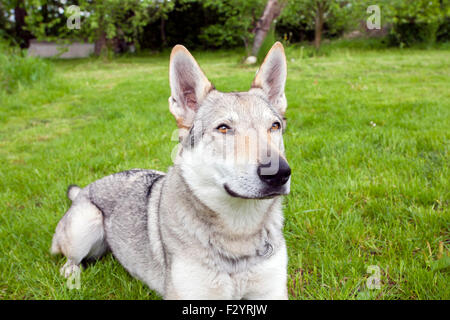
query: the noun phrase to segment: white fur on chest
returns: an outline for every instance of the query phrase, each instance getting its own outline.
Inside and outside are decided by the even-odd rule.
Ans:
[[[231,274],[217,271],[207,267],[191,257],[184,257],[178,256],[173,262],[171,269],[171,285],[167,294],[167,298],[197,299],[287,299],[286,280],[287,255],[285,245],[268,259],[252,267],[245,271]]]

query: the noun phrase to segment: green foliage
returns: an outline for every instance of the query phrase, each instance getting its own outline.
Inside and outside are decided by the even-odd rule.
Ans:
[[[118,37],[128,42],[134,42],[142,31],[144,26],[166,15],[173,7],[173,2],[169,1],[135,0],[107,0],[103,1],[95,1],[92,3],[88,2],[82,3],[81,9],[92,13],[86,20],[87,27],[90,38],[96,38],[100,33],[104,32],[107,39],[112,39]]]
[[[403,0],[381,0],[376,3],[380,6],[382,24],[390,29],[388,41],[391,45],[403,47],[405,46],[422,45],[428,46],[434,43],[436,39],[444,42],[448,37],[448,24],[449,8],[448,1],[430,0],[407,1]],[[291,42],[308,40],[312,40],[314,36],[315,17],[318,3],[325,4],[327,14],[324,29],[324,35],[328,38],[341,35],[345,31],[360,29],[360,24],[364,22],[367,17],[366,8],[373,3],[366,0],[356,1],[306,0],[290,0],[284,10],[277,25],[277,32],[279,36],[287,39]]]
[[[252,40],[252,31],[264,8],[265,0],[210,0],[206,1],[192,0],[161,1],[149,0],[115,0],[93,1],[87,0],[69,1],[63,5],[59,0],[29,0],[25,1],[28,14],[26,19],[28,30],[40,40],[54,41],[64,39],[85,39],[93,41],[103,37],[109,40],[122,40],[128,43],[134,43],[137,48],[140,43],[148,43],[145,38],[158,36],[157,40],[161,42],[160,33],[168,31],[167,40],[170,44],[172,29],[182,34],[187,30],[192,29],[192,24],[201,24],[196,34],[188,35],[189,38],[195,37],[193,41],[211,48],[239,46],[243,44],[248,45]],[[79,5],[81,14],[81,29],[70,29],[65,25],[70,14],[67,9],[73,4]],[[161,20],[165,20],[167,25],[166,30],[159,30]],[[189,8],[197,8],[203,12],[192,12]],[[202,15],[203,21],[198,21],[198,14]],[[172,21],[173,17],[177,17],[176,21]],[[151,35],[145,34],[144,30]]]
[[[442,42],[446,42],[450,41],[450,15],[447,15],[439,27],[436,33],[436,35],[437,41]]]
[[[436,22],[432,23],[420,22],[399,22],[394,24],[389,35],[389,41],[391,45],[403,47],[408,47],[420,45],[429,46],[435,42],[438,28],[438,24]]]
[[[448,2],[437,0],[423,0],[411,1],[396,0],[394,1],[387,1],[384,5],[385,12],[387,12],[386,19],[392,23],[392,27],[389,36],[389,42],[393,45],[402,47],[406,47],[418,45],[428,46],[433,44],[437,38],[439,27],[444,21],[444,18],[449,9]]]
[[[5,38],[7,38],[12,31],[14,26],[13,22],[11,21],[12,17],[12,14],[10,6],[8,1],[2,2],[4,1],[0,2],[0,39]]]
[[[82,32],[74,32],[74,30],[70,30],[66,25],[66,21],[68,17],[68,13],[65,12],[70,5],[78,4],[78,1],[68,0],[65,5],[61,1],[55,0],[28,0],[22,2],[27,13],[25,20],[26,24],[25,28],[34,35],[33,36],[39,40],[54,41],[62,39],[80,39],[87,36]]]
[[[364,11],[365,7],[362,1],[354,0],[351,1],[345,0],[289,0],[284,8],[277,24],[277,32],[281,37],[288,36],[292,33],[291,38],[296,41],[311,40],[314,38],[314,29],[318,3],[321,3],[325,9],[325,26],[324,35],[328,37],[332,37],[340,35],[345,31],[358,28],[359,22],[365,15]]]
[[[211,10],[205,10],[204,6],[199,2],[194,0],[190,1],[187,0],[183,1],[178,0],[174,1],[174,7],[171,11],[167,12],[167,16],[162,19],[157,20],[145,26],[139,40],[141,48],[161,49],[167,46],[171,47],[176,44],[183,44],[190,48],[204,47],[199,38],[204,27],[217,21],[217,14]]]
[[[87,39],[93,42],[103,36],[108,40],[119,39],[129,43],[133,43],[138,46],[137,40],[142,32],[144,26],[158,19],[167,17],[167,13],[173,9],[174,5],[173,1],[135,0],[91,0],[68,1],[64,4],[56,0],[28,0],[26,4],[28,15],[26,19],[27,23],[27,28],[40,40],[47,40],[54,41],[62,39]],[[69,29],[66,24],[67,19],[75,13],[67,10],[73,3],[80,7],[80,29]]]
[[[136,48],[163,48],[180,42],[190,47],[213,48],[251,46],[254,28],[268,0],[97,0],[24,0],[5,0],[0,3],[0,38],[9,38],[22,45],[27,42],[27,30],[40,40],[45,40],[66,42],[73,40],[103,40],[110,47],[133,43]],[[284,8],[276,23],[275,38],[283,40],[286,44],[313,40],[316,15],[319,3],[325,10],[323,32],[323,38],[337,38],[347,31],[360,30],[368,17],[367,8],[375,2],[368,0],[280,0]],[[375,3],[381,7],[381,23],[390,30],[389,44],[402,47],[421,44],[428,46],[435,41],[448,41],[450,32],[449,27],[450,11],[449,2],[441,0],[379,0]],[[15,9],[18,3],[22,3],[27,13],[25,31],[17,32],[13,17]],[[69,29],[65,23],[71,14],[67,9],[72,5],[79,5],[81,14],[81,29]]]
[[[148,25],[144,29],[144,37],[139,38],[143,48],[161,48],[161,45],[172,46],[178,43],[182,43],[190,48],[217,48],[251,46],[253,35],[251,31],[254,27],[261,14],[265,4],[265,0],[253,0],[249,1],[241,0],[227,0],[221,1],[217,0],[199,1],[195,0],[187,1],[182,1],[178,0],[174,2],[174,8],[167,15],[167,19],[164,20],[164,27],[162,27],[162,21],[156,21]],[[162,44],[161,34],[164,33],[166,42]]]
[[[51,79],[53,75],[53,68],[51,64],[39,58],[31,57],[26,57],[26,52],[6,46],[0,42],[0,91],[3,91],[7,93],[11,93],[19,87],[30,86],[37,82]]]
[[[244,44],[247,47],[253,39],[252,31],[256,25],[256,23],[262,13],[266,1],[262,0],[208,0],[203,2],[204,9],[215,11],[218,17],[217,22],[204,27],[199,37],[200,41],[207,47],[231,47]]]

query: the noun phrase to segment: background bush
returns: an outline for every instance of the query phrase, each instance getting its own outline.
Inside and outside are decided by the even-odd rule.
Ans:
[[[436,37],[438,42],[446,42],[450,41],[450,16],[446,16],[443,20],[443,21],[440,25],[437,31]]]
[[[394,24],[389,35],[389,42],[392,46],[409,47],[419,45],[429,46],[435,43],[437,37],[438,23],[426,23],[408,22],[406,23],[398,23]]]
[[[444,41],[446,36],[448,40],[448,34],[443,35],[442,32],[448,31],[448,27],[443,24],[447,22],[445,18],[449,9],[448,1],[436,0],[417,0],[413,2],[409,2],[401,0],[394,0],[387,4],[389,18],[392,22],[392,27],[388,38],[391,45],[403,47],[407,47],[419,45],[429,46],[436,42],[436,40]],[[440,33],[438,40],[438,29]]]
[[[122,0],[65,0],[5,0],[0,3],[0,38],[11,37],[24,48],[32,37],[41,40],[67,40],[98,41],[103,38],[104,45],[117,52],[124,51],[132,44],[138,49],[160,49],[170,47],[178,43],[182,43],[191,48],[207,49],[239,47],[250,47],[253,39],[253,32],[268,0]],[[429,45],[437,41],[448,41],[450,30],[449,0],[379,0],[375,2],[380,6],[382,26],[385,30],[390,30],[387,39],[390,46],[402,46]],[[284,6],[281,14],[273,25],[275,39],[282,40],[287,44],[314,40],[315,8],[319,0],[278,0]],[[347,32],[358,30],[367,36],[364,26],[369,15],[365,9],[374,2],[367,0],[320,0],[328,6],[323,27],[323,38],[328,39],[340,37]],[[82,11],[80,31],[67,29],[66,22],[70,14],[66,9],[71,5],[78,5]],[[15,12],[19,9],[26,13],[25,20],[20,26],[15,20]]]
[[[49,62],[39,58],[31,57],[27,57],[25,52],[21,50],[12,48],[5,44],[0,42],[0,90],[1,90],[7,93],[11,93],[21,86],[30,86],[34,83],[41,81],[46,81],[52,78],[53,74],[53,67]]]

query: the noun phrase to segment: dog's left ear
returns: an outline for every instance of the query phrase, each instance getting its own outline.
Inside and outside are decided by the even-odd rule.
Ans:
[[[287,67],[285,54],[283,46],[280,42],[276,42],[272,47],[266,56],[252,84],[252,88],[260,88],[265,92],[270,102],[278,111],[283,117],[287,107],[287,102],[284,91],[287,73]]]
[[[184,46],[180,45],[176,45],[173,49],[170,58],[169,76],[171,91],[171,96],[169,99],[169,107],[171,112],[174,116],[180,129],[188,129],[192,126],[195,114],[204,98],[214,87],[205,76],[194,58]]]

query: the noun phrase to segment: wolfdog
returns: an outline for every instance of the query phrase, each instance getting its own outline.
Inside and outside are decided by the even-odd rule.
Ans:
[[[69,277],[75,272],[80,272],[80,263],[86,259],[98,259],[109,250],[129,273],[142,281],[166,299],[287,299],[287,251],[282,231],[283,219],[281,196],[289,193],[291,171],[284,154],[283,134],[286,124],[284,116],[287,105],[284,91],[287,72],[286,58],[282,44],[277,42],[272,47],[256,74],[249,91],[224,93],[217,90],[206,77],[194,58],[184,46],[178,45],[173,48],[170,58],[169,77],[171,92],[169,108],[177,123],[180,143],[173,164],[166,173],[153,170],[135,169],[110,175],[81,188],[74,185],[68,187],[67,195],[73,204],[58,223],[50,248],[53,254],[62,253],[68,260],[61,269],[62,276]]]

